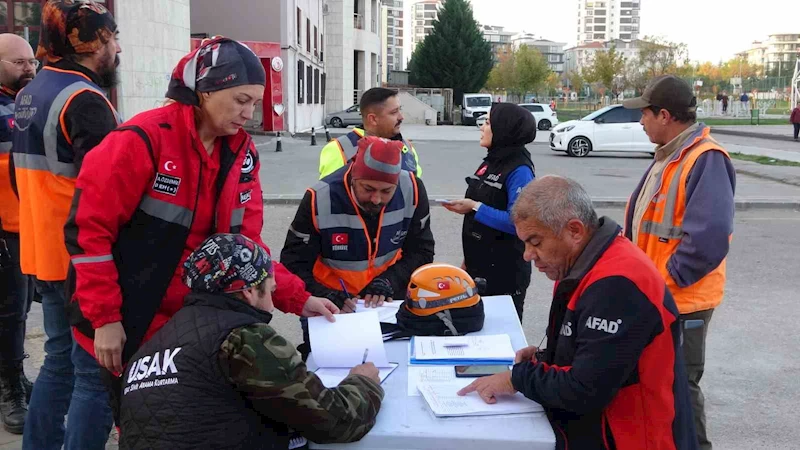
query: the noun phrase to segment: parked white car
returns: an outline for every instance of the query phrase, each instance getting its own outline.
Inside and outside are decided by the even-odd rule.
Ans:
[[[594,112],[579,120],[567,121],[552,130],[550,134],[550,148],[554,151],[562,151],[571,156],[583,157],[594,151],[631,152],[654,153],[655,144],[651,143],[642,126],[639,122],[641,118],[641,110],[628,110],[619,105],[612,105]]]
[[[532,113],[536,120],[538,130],[546,131],[559,124],[556,112],[551,109],[549,105],[538,103],[530,103],[519,105]]]

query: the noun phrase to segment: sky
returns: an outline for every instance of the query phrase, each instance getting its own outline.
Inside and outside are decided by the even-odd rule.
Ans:
[[[690,60],[717,62],[731,58],[738,52],[748,49],[754,40],[765,40],[770,33],[800,33],[800,2],[796,0],[760,0],[756,2],[739,0],[642,0],[640,37],[647,35],[661,36],[668,40],[688,44]],[[568,43],[567,48],[575,45],[577,25],[577,0],[471,0],[476,20],[482,24],[504,26],[510,31],[525,31],[550,40]],[[405,0],[406,17],[410,18],[411,5],[417,0]],[[406,20],[405,34],[409,37],[411,20]],[[406,46],[406,54],[411,57],[410,37]]]

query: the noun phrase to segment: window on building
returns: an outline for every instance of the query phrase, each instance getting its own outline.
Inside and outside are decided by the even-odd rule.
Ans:
[[[315,104],[319,104],[320,100],[320,73],[318,69],[314,69],[314,102]]]
[[[302,39],[302,12],[300,8],[298,6],[296,13],[296,26],[297,32],[296,30],[297,38],[297,43],[301,45]]]
[[[626,40],[630,40],[631,38],[631,34],[620,34],[620,39]]]
[[[318,30],[316,26],[314,28],[314,55],[315,57],[318,56],[319,52],[318,51]]]
[[[313,95],[313,69],[309,64],[306,68],[306,95],[307,103],[310,104],[312,103]]]
[[[595,34],[593,35],[593,39],[597,40],[602,39],[604,40],[605,39],[605,35],[604,33],[602,34]]]
[[[325,104],[326,86],[326,74],[322,73],[324,74],[321,74],[321,95],[320,93],[321,100],[321,104]]]
[[[597,16],[605,16],[606,14],[606,10],[595,10],[594,15]]]
[[[323,36],[320,32],[320,61],[324,61],[324,43]]]
[[[308,53],[311,53],[311,24],[310,19],[306,19],[306,49]]]
[[[39,39],[41,19],[41,0],[36,1],[2,0],[0,3],[0,33],[13,33],[23,37],[26,26],[28,29],[28,41],[35,51],[37,47]],[[110,10],[113,6],[108,4],[107,6]],[[104,0],[99,3],[106,3]]]
[[[605,24],[606,22],[606,18],[604,17],[596,17],[594,21],[595,24]]]
[[[605,26],[601,26],[597,25],[599,26],[595,26],[594,31],[605,31],[606,29],[606,27]]]
[[[305,69],[303,61],[298,61],[297,66],[297,77],[298,81],[297,92],[297,104],[304,104],[304,93],[305,89],[304,80]]]

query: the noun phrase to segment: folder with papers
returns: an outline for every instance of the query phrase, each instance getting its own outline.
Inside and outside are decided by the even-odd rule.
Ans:
[[[501,335],[465,336],[450,337],[428,336],[414,336],[410,343],[410,351],[409,364],[459,365],[496,364],[513,364],[515,355],[510,338],[506,333]]]

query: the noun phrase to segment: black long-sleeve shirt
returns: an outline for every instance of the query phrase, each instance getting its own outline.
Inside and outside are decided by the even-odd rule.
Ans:
[[[396,298],[404,298],[411,275],[418,267],[433,262],[435,244],[430,225],[430,208],[426,190],[422,180],[417,179],[418,195],[418,204],[402,248],[402,258],[378,277],[390,281]],[[321,296],[328,294],[331,290],[314,279],[313,266],[320,254],[321,236],[313,225],[311,192],[306,192],[290,228],[281,255],[281,262],[292,272],[300,277],[306,284],[306,288],[312,295]],[[379,215],[370,215],[361,211],[371,241],[377,237]]]

